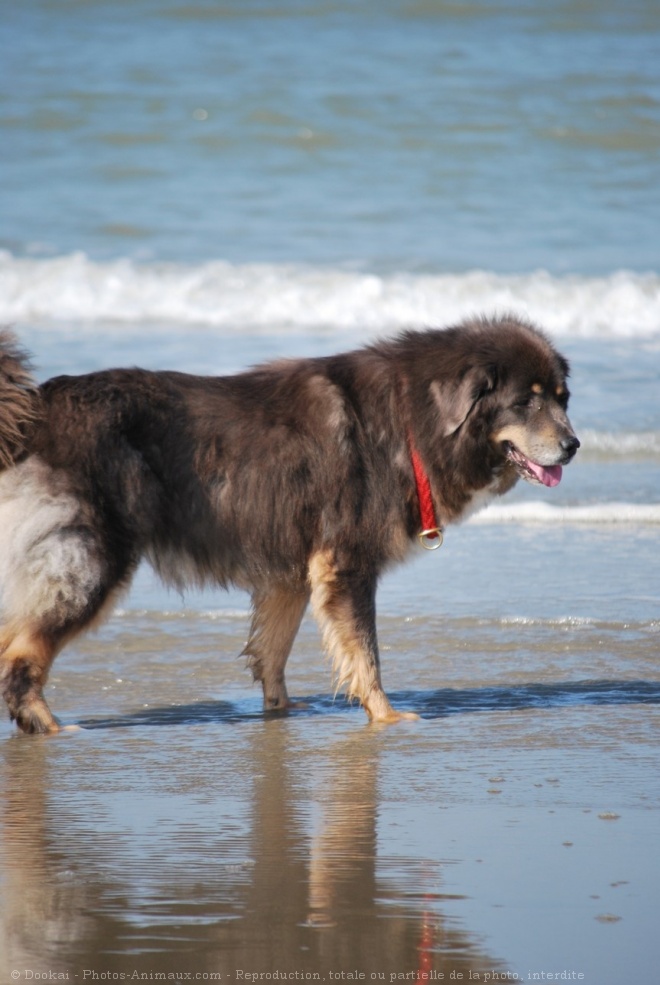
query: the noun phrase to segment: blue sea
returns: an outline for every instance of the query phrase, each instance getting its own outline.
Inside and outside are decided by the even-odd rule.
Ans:
[[[410,327],[443,326],[475,314],[518,313],[542,325],[571,362],[571,418],[583,446],[556,490],[523,487],[448,535],[443,549],[387,576],[378,599],[384,681],[396,704],[421,711],[421,724],[383,733],[364,728],[360,711],[336,701],[312,622],[304,622],[288,682],[308,707],[280,722],[265,722],[239,653],[247,630],[248,599],[239,593],[171,596],[144,570],[107,625],[57,658],[48,699],[64,722],[84,729],[54,742],[12,739],[9,724],[1,726],[0,780],[9,794],[0,823],[0,972],[23,981],[47,971],[77,976],[215,972],[234,982],[240,972],[364,972],[367,979],[430,970],[437,976],[581,972],[588,985],[651,981],[660,963],[656,934],[648,919],[660,902],[651,873],[657,851],[660,598],[660,6],[656,0],[25,0],[3,6],[0,27],[0,323],[12,324],[33,356],[38,378],[120,364],[226,374],[272,357],[331,353]]]

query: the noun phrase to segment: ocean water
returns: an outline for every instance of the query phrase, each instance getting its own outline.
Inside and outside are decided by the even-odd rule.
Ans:
[[[336,698],[313,621],[306,618],[290,662],[289,687],[306,705],[283,720],[266,720],[239,654],[247,632],[248,598],[241,592],[169,593],[145,567],[106,625],[59,656],[49,681],[47,699],[65,724],[82,727],[53,741],[15,737],[8,722],[0,725],[0,978],[19,981],[59,974],[60,980],[199,975],[294,974],[379,979],[531,980],[548,971],[599,985],[652,979],[660,960],[652,914],[657,913],[658,738],[660,603],[660,8],[654,0],[479,0],[26,0],[3,8],[0,39],[0,322],[12,324],[32,354],[39,379],[119,364],[225,374],[276,356],[329,354],[408,327],[449,324],[471,315],[514,311],[542,325],[571,362],[571,417],[583,447],[553,491],[520,485],[505,499],[447,534],[443,548],[387,575],[377,598],[384,681],[395,705],[419,711],[421,722],[388,731],[366,727],[361,711]]]
[[[123,258],[199,264],[212,260],[366,267],[370,271],[463,272],[474,268],[513,274],[543,269],[555,274],[607,275],[620,268],[657,273],[657,154],[660,147],[660,82],[657,71],[659,12],[654,0],[450,3],[439,0],[288,0],[150,0],[73,3],[66,0],[28,0],[10,7],[3,15],[2,131],[3,245],[15,255],[60,256],[82,251],[97,260]]]

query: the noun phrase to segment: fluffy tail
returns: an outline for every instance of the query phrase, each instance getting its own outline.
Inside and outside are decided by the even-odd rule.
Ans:
[[[40,400],[38,386],[31,373],[30,360],[10,330],[0,330],[0,471],[10,467],[26,452],[29,441],[40,415]]]

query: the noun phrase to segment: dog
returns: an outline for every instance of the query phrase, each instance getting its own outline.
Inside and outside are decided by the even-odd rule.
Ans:
[[[54,378],[37,386],[26,354],[11,331],[0,332],[0,686],[11,717],[26,734],[60,729],[42,694],[55,655],[74,638],[107,616],[145,557],[169,586],[240,586],[252,595],[251,627],[243,654],[255,681],[261,682],[266,712],[291,708],[284,668],[309,601],[333,664],[337,685],[362,704],[371,722],[392,722],[417,715],[393,709],[382,687],[375,619],[377,582],[384,569],[406,559],[419,537],[427,548],[440,544],[443,529],[511,489],[518,479],[553,487],[580,445],[567,416],[569,364],[537,327],[514,316],[472,319],[452,328],[412,331],[336,356],[276,361],[230,377],[203,377],[176,372],[117,369]]]

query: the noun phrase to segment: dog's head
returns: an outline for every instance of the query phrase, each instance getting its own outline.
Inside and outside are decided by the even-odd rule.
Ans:
[[[531,383],[527,381],[522,382],[522,386],[516,386],[509,401],[502,407],[490,438],[499,448],[518,475],[527,481],[551,487],[559,483],[562,476],[562,466],[570,462],[580,445],[566,414],[569,394],[565,383],[553,379],[547,380],[534,379]]]
[[[560,482],[563,467],[571,461],[580,445],[567,416],[569,393],[567,385],[569,365],[544,335],[532,326],[513,318],[472,323],[464,335],[458,337],[464,371],[449,394],[446,385],[435,385],[435,405],[441,404],[444,437],[467,435],[485,450],[484,441],[488,442],[488,457],[492,468],[512,478],[518,476],[532,483],[554,486]]]

